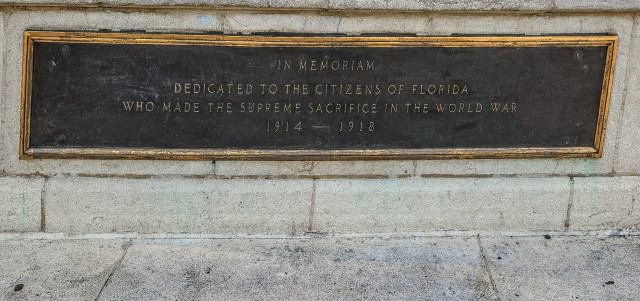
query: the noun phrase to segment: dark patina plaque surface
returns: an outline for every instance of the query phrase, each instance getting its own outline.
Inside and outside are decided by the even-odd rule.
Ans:
[[[294,37],[54,32],[25,32],[21,158],[53,158],[282,159],[534,157],[597,157],[601,155],[617,38],[613,36],[455,37]]]

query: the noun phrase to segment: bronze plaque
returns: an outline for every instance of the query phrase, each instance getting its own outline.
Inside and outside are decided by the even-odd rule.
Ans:
[[[563,157],[601,157],[618,37],[609,35],[562,36],[460,36],[450,37],[248,36],[28,31],[24,35],[23,92],[21,139],[21,158],[267,159],[290,160]]]

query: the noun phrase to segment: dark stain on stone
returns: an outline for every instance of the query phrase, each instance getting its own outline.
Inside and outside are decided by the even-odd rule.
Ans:
[[[545,237],[543,238],[547,239],[551,239],[551,236],[547,234],[543,236]]]
[[[24,284],[16,284],[13,289],[15,292],[20,291],[24,288]]]
[[[612,285],[616,283],[612,280],[605,282],[606,285]]]

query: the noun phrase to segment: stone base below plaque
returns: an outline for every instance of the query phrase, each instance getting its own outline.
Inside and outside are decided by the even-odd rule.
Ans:
[[[225,235],[262,235],[273,236],[401,234],[446,230],[528,233],[640,229],[640,189],[640,149],[637,145],[640,110],[640,43],[636,15],[640,10],[637,4],[574,4],[564,1],[512,1],[505,4],[465,1],[448,4],[415,1],[384,4],[356,1],[345,3],[318,1],[270,1],[270,8],[256,1],[226,2],[184,1],[159,4],[151,0],[111,1],[22,1],[0,0],[0,65],[0,232],[40,232],[74,234],[154,233]],[[588,34],[619,37],[608,110],[600,158],[508,158],[500,159],[398,158],[369,161],[318,161],[313,158],[301,161],[235,160],[211,156],[199,161],[181,160],[131,160],[127,155],[107,160],[97,156],[20,160],[21,146],[23,78],[24,35],[26,31],[80,32],[228,36],[266,36],[276,33],[291,37],[325,36],[350,37],[495,37],[584,36]],[[95,120],[81,114],[62,119],[70,124],[83,117],[90,137],[105,137],[90,123]],[[53,103],[67,94],[63,81],[42,99]],[[42,148],[60,133],[45,122],[39,130],[44,135]],[[569,117],[555,121],[577,124]],[[56,106],[43,108],[46,117]],[[107,64],[118,64],[117,58],[110,58]],[[90,74],[75,79],[90,81]],[[67,135],[60,142],[76,139]],[[574,127],[575,134],[587,134]],[[122,128],[120,121],[112,126]]]

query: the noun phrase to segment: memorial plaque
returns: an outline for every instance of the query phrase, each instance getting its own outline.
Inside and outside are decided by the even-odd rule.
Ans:
[[[23,90],[20,158],[270,159],[296,160],[557,157],[601,157],[618,37],[606,35],[562,36],[465,36],[437,37],[327,36],[249,36],[28,31],[24,35]]]

